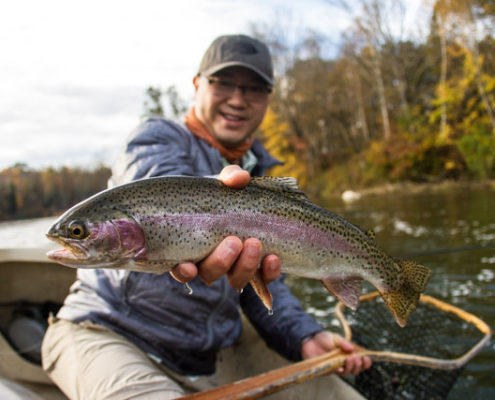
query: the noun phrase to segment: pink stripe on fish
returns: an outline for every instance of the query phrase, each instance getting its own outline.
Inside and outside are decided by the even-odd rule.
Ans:
[[[236,214],[225,214],[221,213],[211,214],[181,214],[161,216],[147,217],[146,221],[172,226],[176,228],[185,227],[195,230],[209,231],[213,229],[219,229],[229,234],[247,237],[264,237],[268,233],[273,235],[280,240],[303,242],[340,252],[353,254],[357,256],[367,254],[362,252],[346,239],[336,233],[328,232],[313,226],[305,224],[303,221],[276,216],[243,211]]]

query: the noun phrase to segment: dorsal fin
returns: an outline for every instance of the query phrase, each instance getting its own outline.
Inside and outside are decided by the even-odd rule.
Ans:
[[[285,194],[296,200],[308,202],[309,200],[305,193],[299,188],[298,184],[296,179],[292,177],[255,177],[251,178],[250,184],[262,188]]]

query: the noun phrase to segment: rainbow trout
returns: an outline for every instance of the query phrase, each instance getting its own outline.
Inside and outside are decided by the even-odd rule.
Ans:
[[[103,191],[74,206],[62,215],[49,230],[47,237],[63,245],[63,249],[50,251],[47,255],[50,259],[67,266],[81,268],[111,268],[153,273],[165,273],[181,262],[197,262],[207,256],[223,238],[233,234],[242,239],[253,237],[262,241],[264,255],[275,254],[280,258],[283,273],[321,280],[324,286],[349,308],[356,309],[361,291],[363,278],[377,288],[399,325],[404,326],[428,280],[431,272],[429,268],[407,261],[393,259],[378,247],[372,237],[344,219],[311,203],[292,178],[253,178],[248,186],[241,190],[230,188],[213,178],[169,176],[139,180]],[[258,279],[251,282],[267,307],[271,308],[271,300],[264,285]]]

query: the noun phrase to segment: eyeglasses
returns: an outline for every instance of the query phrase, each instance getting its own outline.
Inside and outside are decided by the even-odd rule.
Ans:
[[[240,90],[243,95],[245,100],[249,102],[260,102],[266,100],[267,96],[272,92],[272,88],[268,86],[256,85],[238,85],[230,81],[219,78],[213,77],[208,77],[204,76],[204,77],[212,87],[216,95],[224,97],[228,97],[232,96],[237,88]]]

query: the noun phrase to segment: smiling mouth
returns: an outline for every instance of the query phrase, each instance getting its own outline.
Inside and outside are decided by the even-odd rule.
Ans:
[[[246,120],[246,118],[233,115],[224,113],[220,113],[224,119],[225,118],[227,121],[232,122],[242,122]]]

